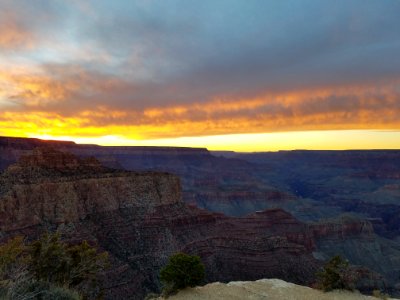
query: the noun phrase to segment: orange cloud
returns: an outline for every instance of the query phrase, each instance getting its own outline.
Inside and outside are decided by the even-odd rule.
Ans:
[[[266,91],[254,97],[216,96],[207,101],[190,101],[183,103],[164,105],[146,101],[150,96],[142,93],[143,87],[114,77],[91,73],[79,67],[71,66],[48,66],[47,70],[22,69],[12,70],[0,67],[0,135],[35,136],[39,134],[48,136],[99,137],[112,134],[135,139],[151,139],[190,136],[200,136],[239,133],[254,133],[313,130],[370,129],[400,129],[400,81],[390,81],[377,85],[329,86],[271,93]],[[136,97],[144,101],[130,101]]]
[[[59,69],[50,67],[49,71],[45,72],[41,69],[25,69],[22,67],[16,70],[11,70],[7,68],[0,69],[0,95],[3,98],[20,105],[20,107],[27,109],[40,107],[43,109],[50,105],[58,104],[64,101],[71,100],[76,96],[77,100],[82,97],[82,94],[91,93],[90,89],[94,86],[99,92],[106,90],[113,84],[112,80],[105,80],[97,82],[97,78],[93,78],[85,71],[78,67],[72,67]]]
[[[10,11],[6,14],[1,14],[0,27],[0,47],[4,49],[27,48],[32,48],[34,44],[34,38],[33,33],[17,22],[14,14]]]
[[[240,133],[249,133],[316,130],[363,129],[400,129],[400,110],[396,95],[389,89],[374,95],[374,88],[361,89],[357,88],[345,89],[325,90],[294,93],[238,100],[233,102],[217,99],[204,104],[194,104],[165,108],[160,107],[141,110],[119,110],[104,106],[78,112],[71,117],[60,114],[36,111],[30,112],[14,112],[10,111],[0,113],[0,135],[37,136],[37,135],[83,137],[98,137],[112,135],[122,136],[128,139],[148,139]]]

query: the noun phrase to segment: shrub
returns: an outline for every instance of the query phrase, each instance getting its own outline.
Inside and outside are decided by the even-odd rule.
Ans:
[[[321,289],[325,291],[330,291],[335,289],[339,289],[354,290],[355,281],[349,268],[349,263],[342,258],[338,254],[329,260],[325,265],[321,271],[317,273],[317,286]]]
[[[106,268],[108,264],[108,255],[106,252],[98,254],[96,249],[92,247],[85,241],[78,245],[69,246],[61,242],[59,233],[53,234],[44,234],[41,238],[30,245],[30,269],[36,280],[50,282],[61,285],[74,287],[82,283],[83,281],[94,280],[100,271]]]
[[[205,268],[201,261],[199,256],[193,256],[182,253],[177,253],[169,258],[168,264],[161,270],[160,274],[160,278],[164,285],[164,294],[168,295],[173,293],[181,289],[188,287],[193,287],[197,285],[201,284],[204,279],[205,275]]]
[[[0,299],[17,299],[21,298],[32,299],[40,296],[41,299],[80,299],[78,292],[72,289],[77,289],[86,296],[90,295],[93,296],[98,295],[100,291],[96,280],[98,273],[105,269],[108,265],[108,255],[106,252],[98,254],[95,248],[91,246],[85,241],[80,244],[71,246],[62,242],[59,233],[49,234],[46,233],[38,240],[30,244],[25,244],[23,238],[19,237],[11,240],[4,245],[0,246]]]
[[[69,258],[67,254],[66,245],[61,242],[59,233],[51,234],[46,233],[38,240],[32,243],[29,248],[30,259],[29,264],[30,270],[37,281],[51,282],[53,283],[62,285],[68,283],[68,272]]]
[[[67,248],[67,253],[69,258],[68,273],[68,283],[70,287],[77,288],[86,295],[94,295],[101,296],[97,293],[101,293],[97,280],[98,274],[109,266],[108,252],[105,252],[98,254],[96,249],[92,247],[85,241],[80,244]]]

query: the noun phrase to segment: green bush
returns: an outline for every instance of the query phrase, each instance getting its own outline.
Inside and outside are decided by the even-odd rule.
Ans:
[[[68,284],[68,279],[69,258],[67,254],[67,248],[65,244],[61,242],[59,233],[51,234],[46,233],[38,240],[32,243],[29,248],[30,259],[29,264],[29,268],[36,280],[39,281],[50,282],[61,285]]]
[[[108,266],[108,257],[107,253],[99,253],[85,241],[77,245],[68,245],[61,241],[59,233],[51,234],[45,233],[40,239],[29,244],[25,244],[23,238],[19,237],[12,239],[4,245],[0,246],[0,299],[18,299],[22,297],[31,299],[39,297],[41,299],[80,299],[78,291],[86,296],[89,295],[94,296],[100,292],[96,279],[99,273]]]
[[[330,291],[335,289],[339,289],[354,290],[355,284],[355,280],[353,277],[349,267],[349,263],[342,258],[338,254],[329,260],[325,265],[321,271],[317,273],[317,286],[321,289],[325,291]]]
[[[67,252],[69,259],[69,268],[68,272],[69,280],[71,286],[76,286],[80,284],[85,281],[95,281],[97,277],[98,273],[109,266],[108,253],[105,252],[98,254],[96,249],[92,247],[84,240],[81,244],[77,245],[67,248]]]
[[[181,289],[188,287],[193,287],[202,283],[204,279],[205,275],[205,267],[201,261],[199,256],[193,256],[182,253],[177,253],[169,258],[168,264],[161,270],[160,274],[160,278],[164,286],[164,294],[168,295],[173,293]]]
[[[80,284],[84,281],[95,280],[99,272],[108,266],[108,257],[107,253],[102,253],[98,254],[96,249],[92,247],[85,241],[78,245],[69,246],[62,242],[59,234],[44,234],[41,238],[30,245],[30,262],[29,260],[30,269],[36,280],[41,281],[51,282],[55,284],[74,287]]]

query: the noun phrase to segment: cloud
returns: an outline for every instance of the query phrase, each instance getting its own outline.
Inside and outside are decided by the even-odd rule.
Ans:
[[[249,1],[245,2],[219,1],[130,1],[123,3],[73,1],[69,2],[40,0],[34,3],[19,1],[4,1],[0,6],[0,121],[4,132],[44,131],[56,135],[65,135],[68,130],[77,135],[102,135],[112,131],[125,135],[131,133],[142,138],[154,138],[234,133],[332,129],[398,129],[400,110],[400,29],[400,1],[347,1]]]
[[[3,130],[7,127],[7,123],[12,122],[12,127],[25,128],[30,128],[34,131],[50,133],[56,136],[74,133],[81,136],[99,136],[111,133],[134,138],[148,139],[172,137],[209,135],[233,133],[244,133],[290,131],[346,129],[393,129],[400,128],[400,94],[398,88],[400,82],[393,82],[379,88],[372,86],[358,86],[338,88],[301,90],[293,92],[260,95],[254,98],[231,99],[227,98],[216,98],[204,103],[192,103],[168,107],[162,106],[117,109],[115,106],[102,104],[96,106],[78,105],[79,101],[75,101],[75,112],[63,110],[57,111],[44,111],[37,107],[33,107],[19,111],[10,111],[0,114],[0,120]],[[113,91],[118,90],[123,84],[117,82],[104,88]],[[65,99],[58,105],[66,105]],[[83,77],[83,83],[89,82]]]

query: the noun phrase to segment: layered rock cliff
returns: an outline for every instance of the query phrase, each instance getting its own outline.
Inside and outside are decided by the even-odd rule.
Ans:
[[[76,222],[91,214],[135,206],[150,208],[159,205],[167,205],[180,201],[180,185],[178,177],[170,174],[160,173],[136,173],[111,170],[103,167],[96,159],[80,159],[71,154],[57,151],[50,148],[38,148],[30,155],[22,156],[18,163],[9,167],[0,177],[0,230],[5,231],[37,225],[46,222],[55,223]]]

